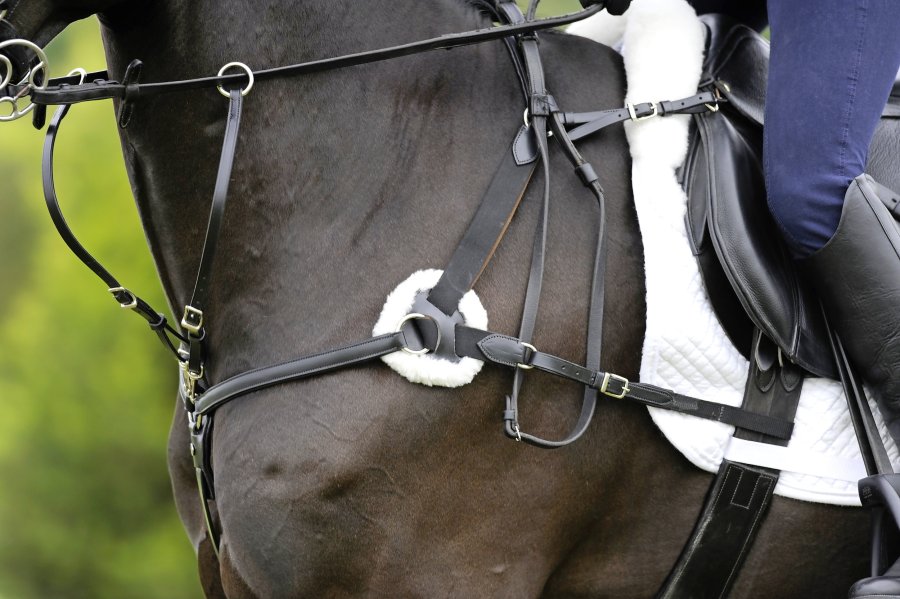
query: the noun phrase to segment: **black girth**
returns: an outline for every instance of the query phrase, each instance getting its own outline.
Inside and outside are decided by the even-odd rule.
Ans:
[[[75,255],[105,282],[118,303],[142,315],[182,366],[180,392],[191,425],[191,445],[203,507],[212,544],[219,546],[208,503],[215,497],[210,457],[211,431],[215,410],[225,403],[262,388],[359,364],[411,346],[438,349],[430,322],[454,337],[450,346],[458,357],[470,357],[514,370],[513,385],[502,414],[507,436],[546,448],[565,446],[584,434],[594,413],[598,394],[731,424],[779,439],[790,439],[793,422],[683,395],[670,390],[631,381],[599,368],[605,279],[605,220],[603,191],[594,169],[586,162],[572,142],[613,124],[653,116],[714,111],[721,99],[711,90],[671,102],[646,103],[587,113],[563,113],[545,86],[536,31],[571,23],[600,11],[602,2],[573,15],[541,20],[526,19],[512,0],[497,0],[493,8],[507,25],[383,49],[250,73],[229,74],[187,81],[139,84],[140,62],[130,64],[122,83],[108,81],[105,73],[54,80],[43,90],[32,90],[31,98],[37,105],[60,104],[48,130],[43,159],[45,199],[56,227]],[[523,86],[527,107],[526,122],[503,157],[483,199],[437,285],[429,292],[427,314],[415,317],[396,332],[247,372],[213,384],[204,377],[207,289],[224,210],[239,129],[243,97],[254,80],[287,76],[372,62],[439,48],[448,48],[504,38]],[[61,123],[72,103],[103,98],[121,98],[119,125],[126,126],[135,101],[143,96],[215,86],[230,100],[224,141],[202,255],[192,297],[185,307],[179,330],[169,325],[164,316],[118,282],[78,242],[62,217],[53,185],[53,147]],[[543,275],[550,196],[548,136],[551,132],[579,177],[597,200],[597,238],[593,269],[585,366],[537,350],[530,342],[537,316]],[[520,329],[516,337],[458,325],[452,320],[461,296],[473,287],[502,238],[539,163],[544,171],[544,199],[534,239],[531,267]],[[518,398],[526,370],[534,368],[580,383],[585,387],[582,414],[568,437],[554,442],[521,431],[518,416]]]

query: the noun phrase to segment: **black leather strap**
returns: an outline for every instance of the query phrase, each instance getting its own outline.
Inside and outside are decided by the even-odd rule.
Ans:
[[[185,404],[186,410],[191,411],[197,391],[196,385],[204,379],[204,364],[207,341],[205,321],[208,315],[204,313],[208,296],[208,287],[224,216],[240,126],[243,95],[241,89],[232,89],[228,92],[229,98],[229,107],[220,159],[200,262],[194,288],[191,299],[184,309],[181,325],[187,340],[183,345],[183,353],[186,358],[182,374],[186,387],[182,387],[188,400]]]
[[[849,360],[839,338],[828,322],[827,316],[825,316],[826,323],[840,379],[847,401],[848,408],[855,433],[867,474],[871,475],[882,474],[893,474],[894,470],[887,453],[886,448],[876,425],[862,385],[862,380]]]
[[[164,345],[173,355],[178,356],[173,338],[182,342],[186,339],[168,323],[164,314],[157,311],[143,299],[125,287],[97,260],[89,253],[76,237],[66,221],[62,212],[55,187],[54,174],[54,159],[55,145],[62,122],[70,110],[70,106],[61,106],[55,113],[46,133],[42,161],[42,182],[45,202],[54,225],[63,240],[77,258],[105,283],[109,291],[121,307],[130,309],[146,320],[148,324]]]
[[[235,376],[213,386],[196,400],[196,414],[207,415],[225,403],[248,393],[282,383],[301,379],[343,368],[360,364],[400,350],[407,345],[403,332],[395,332],[279,364],[249,371]]]
[[[694,534],[685,550],[686,554],[694,558],[676,564],[667,583],[657,596],[657,599],[721,599],[725,597],[751,544],[771,500],[778,479],[767,469],[735,463],[724,460],[710,490]],[[737,555],[739,559],[723,559]]]
[[[631,400],[649,406],[675,411],[697,417],[721,422],[780,439],[790,439],[794,422],[762,414],[755,414],[742,409],[703,400],[652,385],[630,381],[615,374],[582,366],[561,358],[535,350],[519,339],[505,335],[458,325],[456,331],[456,351],[458,355],[471,357],[520,370],[531,367],[574,381],[598,390],[609,397]]]
[[[536,163],[519,165],[515,153],[515,140],[513,148],[505,154],[503,160],[494,175],[480,205],[438,282],[429,294],[428,300],[448,316],[457,310],[461,297],[472,288],[493,255],[522,199],[536,167]]]
[[[708,112],[715,109],[717,104],[726,101],[716,96],[713,92],[702,92],[692,96],[672,101],[647,102],[619,108],[600,111],[579,113],[566,112],[561,113],[562,121],[567,127],[576,126],[569,134],[574,141],[610,125],[629,120],[639,120],[678,114],[692,114]]]
[[[280,78],[367,64],[439,49],[447,49],[497,40],[520,34],[560,27],[586,18],[602,10],[603,4],[598,4],[578,12],[555,17],[494,27],[473,31],[446,35],[392,47],[255,71],[254,78],[258,81]],[[88,73],[84,83],[79,85],[79,77],[68,77],[53,79],[45,89],[31,91],[31,100],[37,104],[57,105],[112,98],[125,98],[126,86],[115,81],[110,81],[107,72]],[[246,86],[248,79],[247,74],[240,73],[211,77],[206,77],[177,81],[138,84],[131,89],[132,99],[155,96],[161,94],[223,86]],[[21,91],[21,86],[10,86],[11,92]]]
[[[229,92],[229,107],[221,155],[212,200],[202,253],[193,292],[188,306],[199,311],[205,309],[209,292],[208,288],[228,197],[228,190],[232,172],[241,119],[242,99],[241,90],[235,89]]]

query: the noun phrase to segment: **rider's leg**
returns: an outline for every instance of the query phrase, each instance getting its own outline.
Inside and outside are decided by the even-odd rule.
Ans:
[[[875,396],[892,436],[900,442],[900,229],[881,200],[892,193],[862,174],[869,144],[900,64],[900,3],[896,0],[769,0],[772,45],[766,110],[764,156],[769,204],[794,255],[815,284],[829,317],[850,357]],[[850,591],[850,598],[900,597],[900,572],[887,571],[882,576],[860,580]]]
[[[789,246],[817,286],[832,323],[839,334],[851,358],[874,393],[894,438],[900,440],[900,235],[890,214],[878,199],[889,192],[865,179],[855,180],[864,170],[868,147],[900,64],[900,3],[896,0],[770,0],[769,7],[772,40],[766,113],[764,157],[769,204]]]
[[[845,192],[852,180],[863,172],[869,144],[900,64],[900,3],[895,0],[770,0],[771,49],[765,135],[765,168],[770,207],[796,257],[808,256],[825,245],[837,229]]]

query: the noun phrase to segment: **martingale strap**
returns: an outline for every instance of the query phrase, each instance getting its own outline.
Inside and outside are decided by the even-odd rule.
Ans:
[[[613,373],[585,367],[536,349],[530,344],[511,336],[459,325],[456,329],[456,353],[461,357],[470,357],[504,367],[520,370],[533,368],[589,387],[609,397],[633,401],[644,405],[665,409],[736,426],[746,430],[783,440],[790,439],[793,428],[792,421],[703,400],[652,385],[630,381]],[[406,347],[406,339],[402,330],[279,364],[239,374],[213,386],[197,398],[195,406],[196,415],[208,415],[223,405],[244,395],[278,384],[299,380],[329,371],[361,364]]]
[[[183,364],[184,370],[184,381],[187,385],[187,399],[193,403],[197,390],[197,384],[204,378],[204,351],[206,343],[206,334],[204,324],[204,310],[207,304],[209,283],[224,216],[239,131],[243,96],[248,92],[251,84],[245,89],[231,89],[227,94],[229,101],[229,107],[223,144],[200,262],[191,299],[184,309],[181,326],[187,333],[186,360]]]

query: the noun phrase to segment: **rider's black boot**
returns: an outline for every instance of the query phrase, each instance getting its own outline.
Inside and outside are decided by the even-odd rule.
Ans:
[[[824,248],[802,262],[802,267],[811,276],[823,302],[828,319],[837,332],[848,355],[877,401],[882,415],[894,439],[900,444],[900,226],[894,216],[900,217],[900,195],[879,184],[866,174],[853,180],[847,191],[838,230]]]
[[[817,288],[830,323],[837,332],[850,359],[874,396],[892,437],[900,444],[900,226],[893,215],[900,217],[900,195],[880,185],[867,175],[860,175],[848,187],[838,229],[826,246],[801,263]],[[900,488],[888,483],[900,481],[897,475],[871,477],[870,488],[882,490],[878,497],[861,496],[878,517],[874,532],[873,572],[876,576],[858,581],[850,590],[849,599],[900,598],[900,561],[889,567],[885,566],[885,529],[893,527],[897,510],[886,510],[884,506],[897,503],[900,498]]]

